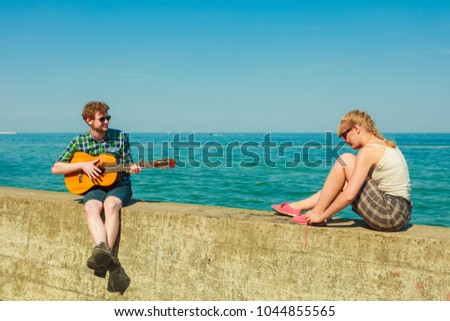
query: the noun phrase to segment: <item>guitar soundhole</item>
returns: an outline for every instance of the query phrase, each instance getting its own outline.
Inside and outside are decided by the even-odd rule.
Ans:
[[[105,167],[103,166],[99,166],[97,167],[101,170],[101,174],[104,174],[105,172]]]

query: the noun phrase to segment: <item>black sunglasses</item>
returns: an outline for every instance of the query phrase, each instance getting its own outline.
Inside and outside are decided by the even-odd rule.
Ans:
[[[109,114],[108,116],[104,116],[99,118],[100,123],[101,122],[105,122],[105,120],[106,120],[110,121],[111,117]]]
[[[344,131],[339,137],[344,138],[342,139],[346,140],[346,137],[349,132],[354,128],[352,127],[350,127],[350,128]]]

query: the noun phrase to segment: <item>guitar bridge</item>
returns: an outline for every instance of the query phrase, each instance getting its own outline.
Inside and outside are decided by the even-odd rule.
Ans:
[[[78,179],[79,183],[82,183],[82,178],[83,172],[84,171],[80,170],[78,172]]]

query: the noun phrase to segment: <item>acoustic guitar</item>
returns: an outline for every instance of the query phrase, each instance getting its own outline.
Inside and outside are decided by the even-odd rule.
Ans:
[[[67,189],[72,193],[77,194],[84,194],[92,188],[96,186],[102,186],[104,187],[109,186],[115,183],[119,172],[123,172],[129,170],[132,164],[118,164],[114,156],[110,154],[103,154],[99,156],[92,156],[83,152],[76,152],[69,163],[86,162],[97,160],[96,166],[101,170],[101,175],[95,179],[91,179],[81,170],[66,174],[65,174],[64,178]],[[141,168],[173,168],[176,164],[175,159],[167,158],[144,163],[142,160],[137,163]]]

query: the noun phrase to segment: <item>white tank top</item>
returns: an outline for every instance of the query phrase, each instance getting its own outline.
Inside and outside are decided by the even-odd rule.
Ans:
[[[378,186],[380,190],[388,194],[396,196],[400,196],[410,201],[410,179],[408,167],[405,159],[401,151],[397,148],[386,147],[378,144],[367,144],[386,151],[383,156],[374,166],[371,177]]]

